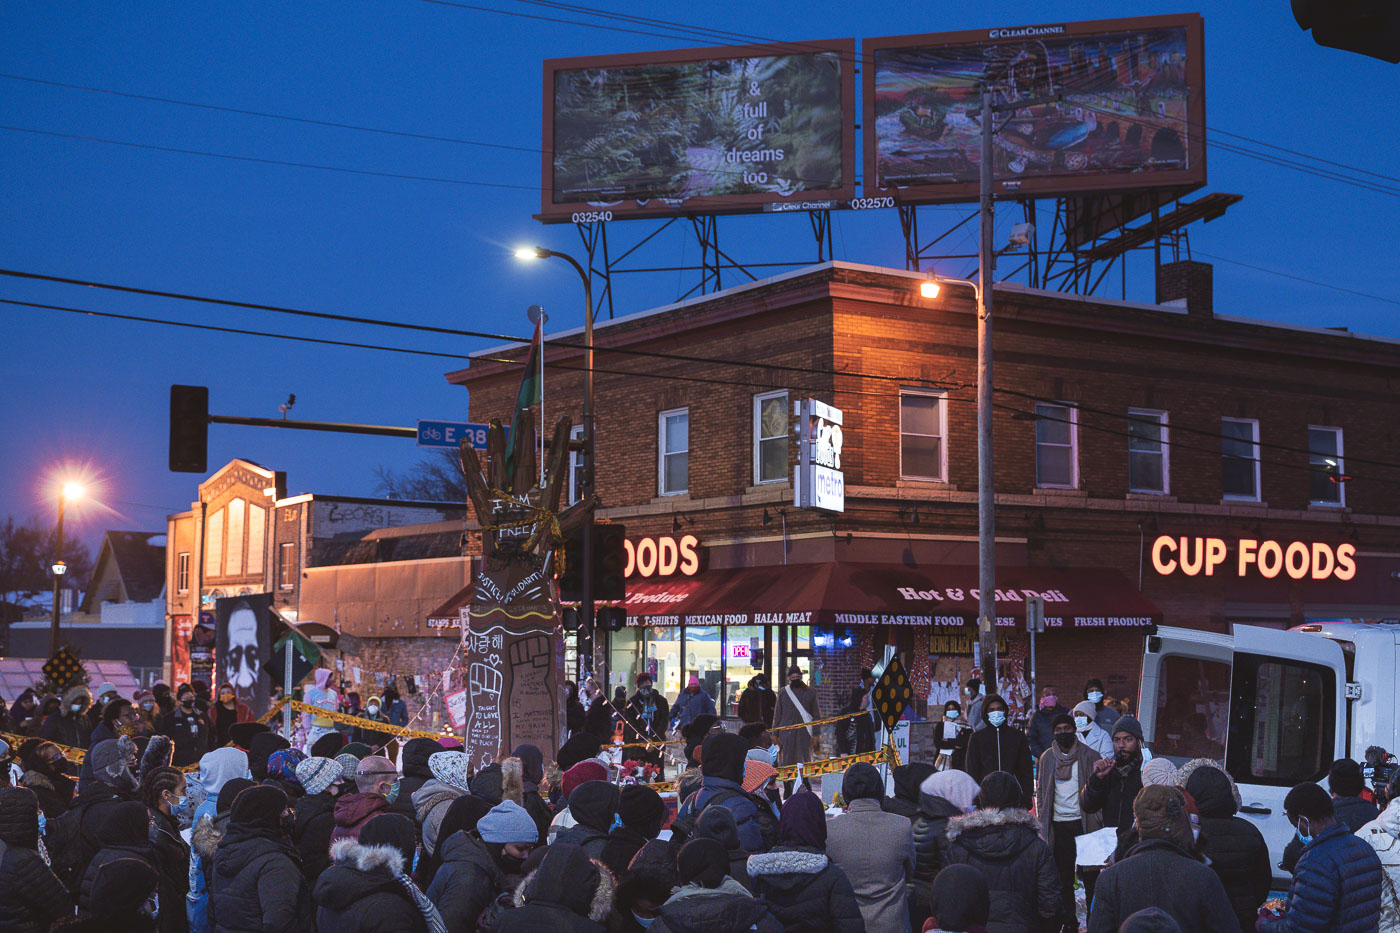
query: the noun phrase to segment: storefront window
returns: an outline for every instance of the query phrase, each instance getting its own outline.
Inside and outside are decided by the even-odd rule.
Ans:
[[[714,626],[687,626],[685,646],[686,654],[686,680],[677,689],[683,688],[691,675],[697,676],[704,691],[718,703],[723,693],[724,678],[721,628]]]
[[[725,631],[725,653],[726,661],[725,690],[723,698],[716,696],[716,705],[721,708],[722,715],[731,718],[738,718],[737,697],[753,676],[763,670],[761,661],[754,668],[754,657],[762,654],[765,644],[765,629],[760,626],[728,626]]]

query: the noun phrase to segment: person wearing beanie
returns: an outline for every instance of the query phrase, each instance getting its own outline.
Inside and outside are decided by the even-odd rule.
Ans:
[[[859,933],[867,928],[850,882],[845,874],[826,854],[827,828],[824,809],[818,795],[804,789],[793,793],[784,803],[779,823],[778,843],[768,852],[750,855],[746,865],[755,896],[764,900],[787,933]]]
[[[560,748],[556,758],[556,762],[559,768],[565,772],[582,762],[597,756],[602,748],[602,743],[590,730],[572,735]],[[595,706],[604,705],[600,701],[596,701]]]
[[[335,825],[331,838],[332,844],[341,839],[357,837],[361,827],[375,816],[390,811],[390,806],[397,797],[399,776],[393,761],[381,756],[369,756],[359,761],[354,775],[355,791],[338,797],[333,810]]]
[[[39,852],[39,801],[34,792],[24,787],[0,788],[0,929],[22,931],[44,931],[52,922],[73,912],[73,899]]]
[[[1142,773],[1143,757],[1142,748],[1143,732],[1136,718],[1130,715],[1122,715],[1114,725],[1112,732],[1114,757],[1102,759],[1095,763],[1081,797],[1081,805],[1085,813],[1101,814],[1104,827],[1115,826],[1121,839],[1132,827],[1133,821],[1132,810],[1133,802],[1143,787]]]
[[[1038,706],[1031,716],[1027,724],[1026,732],[1029,746],[1033,760],[1037,760],[1052,744],[1053,723],[1061,715],[1069,716],[1070,710],[1059,702],[1058,692],[1054,686],[1046,685],[1039,688],[1040,698]]]
[[[966,865],[949,865],[938,872],[929,885],[925,897],[930,907],[930,915],[921,928],[924,933],[985,933],[990,913],[990,894],[986,880],[976,869]]]
[[[403,744],[400,760],[402,776],[400,782],[399,796],[392,806],[392,811],[403,815],[418,823],[418,806],[413,799],[418,791],[434,777],[429,764],[431,756],[446,750],[439,741],[423,737],[416,737]]]
[[[502,766],[499,762],[486,765],[474,774],[469,782],[470,791],[494,804],[501,802],[504,798],[504,782]]]
[[[644,671],[636,676],[637,690],[621,711],[624,724],[625,741],[629,743],[649,741],[658,742],[667,740],[666,732],[670,717],[669,705],[664,695],[654,689],[652,674]],[[643,749],[637,757],[660,764],[660,753],[651,749]]]
[[[539,931],[556,931],[560,933],[604,933],[614,909],[615,886],[611,874],[578,847],[567,844],[550,845],[535,870],[526,875],[514,891],[514,909],[506,910],[495,928],[495,933],[535,933]]]
[[[259,784],[268,778],[267,766],[270,757],[274,751],[291,748],[287,739],[273,732],[265,732],[254,736],[251,741],[248,754],[249,768],[253,778]]]
[[[431,777],[414,793],[412,801],[417,823],[420,828],[425,853],[431,855],[436,848],[440,825],[451,804],[460,797],[469,793],[470,781],[472,775],[469,756],[461,752],[438,751],[429,756],[427,764]]]
[[[601,780],[591,780],[581,784],[569,795],[569,813],[575,825],[558,833],[556,843],[576,845],[583,849],[589,858],[600,859],[612,827],[620,798],[619,787]]]
[[[636,854],[648,842],[658,837],[669,815],[669,811],[659,794],[646,784],[624,786],[620,792],[617,814],[622,824],[612,829],[600,855],[600,861],[617,877],[621,877]]]
[[[754,898],[745,887],[728,874],[728,856],[722,844],[710,838],[697,838],[683,845],[678,853],[676,879],[678,886],[661,907],[649,933],[683,933],[694,930],[711,930],[727,933],[754,931],[761,933],[782,933],[783,927],[765,903]]]
[[[311,929],[313,913],[309,886],[301,870],[299,857],[286,832],[294,818],[288,797],[281,789],[271,785],[257,785],[244,790],[234,799],[226,830],[215,852],[210,880],[209,922],[215,933],[239,931],[305,931]]]
[[[89,751],[87,757],[93,767],[93,775],[73,803],[68,820],[75,826],[75,832],[62,853],[56,872],[70,892],[75,895],[90,862],[101,846],[102,827],[114,809],[124,803],[135,801],[137,784],[130,767],[135,763],[136,749],[130,737],[122,736],[117,739],[100,742]]]
[[[373,753],[373,748],[365,743],[356,741],[351,741],[345,745],[342,751],[345,754],[349,754],[361,760]]]
[[[481,815],[479,798],[473,797],[458,809],[458,818],[464,826],[474,821],[474,829],[458,829],[453,825],[451,835],[442,840],[442,859],[428,889],[428,896],[439,909],[449,929],[471,929],[480,915],[509,884],[522,873],[522,866],[538,840],[538,828],[523,807],[511,801],[503,801]]]
[[[1143,764],[1141,773],[1144,786],[1158,785],[1171,786],[1176,786],[1175,776],[1177,771],[1176,765],[1166,758],[1153,758]]]
[[[91,894],[93,884],[102,866],[108,862],[121,858],[137,858],[156,868],[156,855],[150,841],[151,821],[146,805],[137,800],[125,800],[111,808],[99,826],[96,840],[99,847],[84,870],[77,893],[76,904],[80,912],[92,912]]]
[[[302,860],[303,873],[312,886],[330,863],[329,851],[331,836],[335,828],[334,815],[335,804],[345,787],[341,764],[329,758],[310,757],[296,765],[296,778],[306,794],[294,802],[294,823],[290,837]]]
[[[760,796],[771,805],[781,805],[776,796],[776,791],[772,784],[778,773],[776,768],[769,763],[765,754],[756,750],[751,750],[745,760],[742,787],[746,793]],[[752,757],[756,754],[765,755],[762,759]]]
[[[157,929],[152,900],[157,891],[158,879],[156,871],[143,860],[129,857],[116,859],[106,863],[94,879],[90,903],[86,909],[55,924],[51,929],[65,933],[151,933]]]
[[[1182,766],[1176,773],[1177,782],[1195,802],[1200,818],[1200,835],[1195,845],[1220,880],[1232,905],[1242,933],[1252,933],[1259,909],[1267,898],[1272,886],[1272,867],[1266,842],[1254,823],[1237,815],[1239,803],[1232,778],[1215,762],[1208,759],[1198,759]]]
[[[236,723],[230,726],[230,740],[233,745],[247,753],[251,748],[253,739],[258,735],[272,731],[270,727],[266,724],[254,721]]]
[[[826,852],[831,861],[844,871],[853,889],[867,929],[884,930],[906,930],[910,925],[907,897],[907,884],[914,867],[911,821],[907,817],[885,811],[881,805],[884,796],[885,782],[879,771],[869,763],[861,762],[849,766],[842,779],[842,794],[847,810],[829,822]]]
[[[676,854],[670,843],[656,840],[647,843],[634,857],[622,874],[616,876],[617,884],[615,917],[619,920],[615,928],[622,933],[641,933],[653,924],[661,907],[670,896],[677,884]]]
[[[573,766],[559,776],[559,795],[556,806],[556,811],[547,830],[546,844],[554,844],[559,834],[578,825],[568,808],[569,797],[578,786],[590,780],[607,781],[609,777],[608,766],[596,759],[588,759]]]
[[[19,755],[22,774],[19,784],[33,791],[38,798],[40,807],[47,819],[56,819],[70,808],[74,800],[76,782],[66,771],[66,758],[62,750],[56,744],[37,738],[29,738],[19,746]]]
[[[264,782],[272,784],[284,790],[293,801],[303,796],[305,791],[296,778],[296,766],[308,758],[300,749],[288,748],[273,751],[267,761],[267,777]]]
[[[1255,926],[1258,933],[1293,933],[1300,930],[1326,929],[1331,933],[1357,933],[1379,929],[1386,875],[1375,850],[1336,819],[1334,799],[1318,785],[1307,782],[1294,786],[1284,798],[1284,812],[1302,843],[1302,852],[1295,867],[1282,916],[1262,916]]]
[[[1072,715],[1063,713],[1055,716],[1052,722],[1051,743],[1037,761],[1036,807],[1041,837],[1050,844],[1060,884],[1063,930],[1077,929],[1074,894],[1076,837],[1102,828],[1102,816],[1097,813],[1086,813],[1080,803],[1082,792],[1100,755],[1081,740]]]
[[[390,813],[375,817],[366,824],[357,839],[342,839],[332,846],[330,854],[332,863],[321,875],[313,887],[317,930],[340,933],[378,933],[392,931],[419,933],[444,933],[448,929],[438,911],[409,877],[417,842],[417,834],[411,821],[402,815]]]
[[[343,751],[348,742],[348,738],[345,734],[337,732],[331,732],[323,735],[310,745],[310,757],[334,758]],[[410,741],[405,747],[405,758],[408,758],[408,750],[414,741],[420,741],[415,739]],[[423,739],[422,742],[432,742],[432,740]]]
[[[1360,765],[1354,760],[1344,758],[1334,761],[1330,767],[1327,782],[1334,809],[1335,821],[1355,833],[1363,826],[1377,818],[1379,811],[1376,804],[1364,798],[1365,783]],[[1285,847],[1281,865],[1287,871],[1292,873],[1302,850],[1302,844],[1295,835]]]
[[[804,682],[802,669],[794,663],[787,671],[786,685],[777,694],[773,722],[774,727],[791,727],[776,733],[780,748],[777,766],[781,767],[811,761],[819,747],[818,727],[804,726],[806,722],[822,718],[817,691]]]
[[[1107,729],[1098,723],[1095,704],[1087,699],[1074,706],[1071,712],[1077,732],[1083,742],[1097,752],[1100,757],[1112,757],[1114,753],[1112,738]]]
[[[930,886],[947,861],[948,842],[945,831],[950,818],[973,811],[979,787],[965,771],[951,769],[931,772],[918,786],[918,810],[911,819],[915,860],[915,866],[908,892],[908,899],[912,929],[919,929],[928,917]],[[900,769],[896,768],[896,786],[898,790]]]
[[[1034,759],[1025,733],[1011,727],[1008,721],[1009,705],[999,694],[987,695],[980,709],[984,727],[975,731],[969,740],[965,761],[965,771],[980,784],[991,773],[1000,771],[1015,775],[1025,796],[1019,806],[1027,811],[1031,807],[1033,789],[1032,774]]]
[[[948,864],[969,865],[982,874],[991,893],[991,911],[987,928],[992,933],[1016,933],[1023,930],[1046,929],[1061,919],[1061,895],[1059,879],[1049,846],[1040,836],[1040,821],[1020,805],[1025,796],[1017,777],[1004,771],[993,771],[980,784],[975,812],[950,818],[947,825]],[[997,727],[991,723],[981,734],[991,734]]]
[[[1141,790],[1133,802],[1133,815],[1141,841],[1131,847],[1124,858],[1103,871],[1098,878],[1088,920],[1089,933],[1113,933],[1136,912],[1155,906],[1169,914],[1183,930],[1197,930],[1212,933],[1237,933],[1240,923],[1217,874],[1195,853],[1185,799],[1178,788],[1162,785],[1151,785]]]
[[[355,777],[361,759],[353,755],[343,752],[335,756],[334,760],[341,765],[342,771],[342,780],[349,784],[354,785]]]
[[[704,838],[711,839],[721,844],[726,850],[729,863],[728,875],[752,893],[753,885],[747,871],[748,853],[740,846],[737,828],[731,811],[722,807],[710,807],[700,814],[685,840],[680,839],[675,824],[672,828],[672,842]]]
[[[722,806],[732,811],[738,829],[741,846],[751,853],[767,851],[777,840],[777,821],[771,804],[765,799],[745,791],[743,784],[748,749],[746,741],[736,734],[721,732],[707,736],[701,748],[701,788],[681,804],[679,815],[691,822],[710,805]]]

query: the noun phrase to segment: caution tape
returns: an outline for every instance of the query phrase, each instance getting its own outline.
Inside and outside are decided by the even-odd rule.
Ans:
[[[41,739],[42,743],[51,744],[62,750],[67,761],[76,764],[81,764],[85,759],[87,752],[83,749],[64,745],[48,739]],[[12,751],[17,752],[19,745],[33,737],[0,732],[0,739],[4,740],[11,745]],[[186,773],[198,772],[200,765],[197,763],[180,767],[177,769]]]
[[[311,714],[327,718],[335,722],[358,726],[372,732],[388,735],[392,738],[419,737],[433,739],[442,739],[445,733],[410,729],[403,727],[398,727],[382,722],[348,714],[328,710],[299,701],[291,700],[288,702],[294,711]]]
[[[885,761],[896,767],[898,763],[899,757],[892,745],[880,750],[778,767],[776,779],[785,781],[822,775],[846,770],[853,764],[861,762],[878,762]],[[654,782],[646,785],[658,791],[677,791],[678,781]]]
[[[259,717],[254,721],[260,724],[268,724],[279,714],[288,701],[286,697],[277,699],[273,704],[262,716]]]

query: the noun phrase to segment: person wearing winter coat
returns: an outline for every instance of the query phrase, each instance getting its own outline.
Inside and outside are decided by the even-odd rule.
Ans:
[[[678,884],[675,851],[669,842],[653,840],[647,843],[634,857],[624,873],[618,876],[613,920],[610,926],[616,933],[643,933],[655,919],[661,908]]]
[[[933,724],[934,742],[938,755],[936,766],[939,770],[953,769],[962,770],[966,767],[966,752],[973,730],[972,725],[962,718],[961,705],[955,700],[949,700],[944,705],[943,715],[941,720]]]
[[[209,709],[208,716],[210,720],[214,747],[225,747],[230,741],[230,727],[235,723],[252,721],[254,718],[249,707],[236,699],[236,693],[230,683],[219,684],[217,700]]]
[[[771,728],[777,699],[769,684],[767,676],[763,674],[758,674],[751,678],[740,695],[737,706],[737,711],[740,721],[745,724],[759,722]]]
[[[356,792],[341,796],[337,801],[333,811],[335,826],[331,838],[332,843],[345,838],[355,838],[362,826],[374,817],[390,810],[389,794],[396,791],[398,776],[393,762],[383,756],[369,756],[359,761],[356,769],[355,778]]]
[[[724,807],[711,807],[701,812],[688,839],[708,838],[719,843],[726,849],[729,861],[728,875],[752,893],[753,883],[747,872],[747,861],[749,854],[740,846],[737,828],[732,812]],[[676,833],[673,827],[673,840]]]
[[[1072,718],[1066,713],[1054,718],[1051,747],[1042,753],[1038,761],[1036,806],[1042,838],[1050,845],[1060,883],[1063,927],[1066,931],[1077,933],[1077,921],[1074,911],[1074,886],[1077,837],[1103,828],[1100,814],[1085,813],[1081,805],[1081,794],[1095,763],[1101,756],[1080,740]]]
[[[992,772],[980,783],[976,812],[950,818],[947,826],[948,864],[969,864],[983,874],[992,893],[992,905],[988,928],[991,933],[1016,933],[1043,928],[1060,915],[1061,903],[1059,884],[1051,851],[1039,834],[1039,820],[1019,805],[1025,796],[1016,777],[1005,772]]]
[[[1328,777],[1328,788],[1332,798],[1336,822],[1355,832],[1378,817],[1379,813],[1376,805],[1362,796],[1365,786],[1359,763],[1349,759],[1337,759],[1330,767]],[[1282,855],[1281,866],[1285,871],[1292,873],[1301,854],[1303,844],[1295,835],[1286,846]]]
[[[772,844],[775,834],[771,808],[767,802],[745,791],[743,785],[747,743],[742,737],[732,733],[719,732],[707,736],[701,748],[701,765],[702,781],[700,790],[683,803],[683,815],[692,820],[711,805],[721,806],[730,810],[734,816],[742,848],[751,853],[766,851]]]
[[[1033,759],[1026,735],[1007,724],[1009,705],[998,694],[989,694],[982,705],[981,714],[985,727],[973,733],[969,741],[966,759],[966,772],[980,785],[988,775],[998,771],[1009,773],[1016,778],[1024,796],[1019,805],[1022,810],[1031,809],[1033,788],[1032,775]]]
[[[471,773],[469,758],[465,753],[457,751],[443,751],[432,754],[428,760],[428,767],[432,777],[421,785],[413,795],[413,803],[425,853],[430,854],[435,850],[438,841],[440,825],[449,808],[456,799],[469,793]],[[400,795],[403,791],[401,781]]]
[[[1093,702],[1085,700],[1075,706],[1071,712],[1074,720],[1076,730],[1082,742],[1097,752],[1101,758],[1111,758],[1114,754],[1112,737],[1107,730],[1099,724],[1096,718],[1097,712]]]
[[[716,710],[714,700],[701,686],[698,676],[691,674],[686,687],[671,706],[671,718],[676,727],[682,730],[700,716],[716,716]]]
[[[651,675],[644,671],[636,676],[637,691],[620,711],[625,725],[625,738],[626,742],[653,741],[665,741],[665,733],[670,721],[670,708],[665,696],[654,689],[654,683]],[[610,728],[606,736],[598,737],[604,741],[610,741],[612,733]]]
[[[608,767],[596,759],[585,759],[571,766],[560,777],[560,797],[556,804],[556,812],[551,822],[546,839],[547,844],[553,844],[559,834],[576,826],[577,822],[569,811],[568,803],[574,790],[586,782],[593,781],[607,782],[609,777]],[[680,789],[684,795],[684,785]]]
[[[137,858],[156,868],[156,854],[150,839],[151,826],[150,815],[145,805],[137,800],[125,800],[112,807],[98,826],[96,838],[99,847],[87,865],[82,876],[76,901],[79,912],[92,912],[91,890],[101,867],[108,862],[121,858]]]
[[[524,862],[537,843],[539,831],[525,809],[512,801],[502,801],[478,819],[474,831],[455,831],[450,838],[443,840],[442,862],[428,890],[428,897],[436,905],[450,930],[474,929],[480,916],[504,888],[507,878],[519,875]]]
[[[407,875],[418,841],[412,822],[400,814],[378,815],[365,824],[357,839],[342,839],[331,846],[331,864],[315,883],[312,895],[316,911],[316,930],[339,933],[444,933],[448,928],[434,906]],[[468,926],[451,929],[474,929]]]
[[[290,742],[280,734],[264,730],[251,737],[248,744],[248,767],[254,781],[261,783],[268,778],[268,763],[273,753],[280,750],[290,748]]]
[[[621,824],[612,829],[598,859],[617,877],[621,877],[634,857],[648,842],[657,838],[669,815],[669,811],[659,794],[651,787],[639,784],[621,787],[617,812]]]
[[[881,798],[881,806],[884,811],[904,816],[912,821],[918,812],[919,807],[920,787],[923,781],[937,770],[934,766],[924,762],[912,762],[895,767],[891,773],[894,786],[894,795]]]
[[[787,933],[860,933],[867,928],[848,877],[826,856],[827,826],[820,798],[810,791],[800,790],[790,795],[783,807],[779,822],[779,843],[771,851],[750,856],[746,865],[756,896],[765,900]]]
[[[1028,742],[1033,760],[1039,760],[1041,756],[1052,744],[1053,723],[1060,715],[1068,715],[1070,711],[1060,703],[1056,689],[1049,685],[1040,687],[1040,700],[1037,708],[1030,717],[1026,730]]]
[[[521,744],[514,749],[510,759],[503,763],[503,794],[508,799],[514,799],[523,806],[535,821],[540,831],[539,843],[544,844],[549,826],[554,814],[540,793],[540,787],[545,778],[543,752],[534,744]],[[512,768],[507,774],[507,764],[519,761],[520,770],[518,776]]]
[[[46,933],[51,923],[73,912],[73,903],[69,894],[39,852],[39,821],[41,813],[37,796],[29,789],[22,787],[0,788],[0,929],[12,933]]]
[[[1219,878],[1194,850],[1185,799],[1176,787],[1153,785],[1144,788],[1133,801],[1133,816],[1141,840],[1128,850],[1127,856],[1100,873],[1088,916],[1088,933],[1115,933],[1131,915],[1147,908],[1160,908],[1170,915],[1182,929],[1207,933],[1234,933],[1239,927],[1235,912]]]
[[[1101,759],[1094,764],[1081,796],[1082,812],[1102,815],[1103,827],[1116,827],[1120,838],[1132,829],[1133,821],[1133,802],[1143,787],[1142,773],[1143,757],[1142,750],[1143,732],[1135,716],[1123,715],[1115,724],[1112,731],[1114,757]]]
[[[817,691],[804,683],[802,668],[792,664],[787,673],[787,684],[777,694],[773,722],[774,727],[783,726],[792,726],[777,733],[780,750],[777,765],[781,767],[811,761],[819,744],[817,727],[798,728],[808,721],[822,718]]]
[[[31,737],[18,747],[22,774],[19,784],[34,792],[47,819],[55,819],[67,811],[74,799],[77,782],[66,773],[66,759],[63,752],[55,743]]]
[[[335,828],[334,807],[344,787],[341,765],[329,758],[311,757],[296,765],[297,779],[306,793],[293,804],[294,820],[291,839],[301,858],[303,872],[309,884],[313,885],[330,863],[329,851],[331,836]]]
[[[1196,805],[1200,827],[1197,847],[1219,878],[1233,906],[1242,933],[1253,933],[1258,910],[1267,898],[1272,884],[1272,873],[1267,845],[1258,828],[1251,822],[1236,815],[1240,802],[1233,780],[1214,761],[1199,759],[1182,766],[1176,774],[1176,785],[1184,788]]]
[[[157,872],[143,860],[128,857],[114,860],[104,865],[94,883],[89,909],[56,922],[52,928],[55,933],[156,933],[157,923],[152,914],[155,905],[152,900],[158,885]]]
[[[866,928],[876,930],[908,930],[910,922],[906,887],[915,867],[911,820],[906,817],[881,809],[885,781],[873,765],[861,761],[850,766],[843,776],[842,795],[847,805],[846,811],[829,822],[826,852],[832,862],[844,871],[854,891]]]
[[[100,838],[105,823],[116,808],[133,801],[138,784],[129,767],[136,754],[135,745],[129,737],[123,736],[116,740],[107,740],[90,749],[87,756],[93,766],[93,778],[61,820],[72,830],[62,850],[52,853],[55,859],[55,871],[73,896],[77,895],[84,875],[93,857],[102,846]]]
[[[294,818],[287,795],[277,787],[261,785],[245,789],[234,800],[226,829],[217,847],[210,876],[209,918],[214,933],[308,933],[312,928],[312,905],[309,887],[301,871],[300,858],[284,829]]]
[[[233,803],[241,792],[256,785],[249,778],[235,777],[225,782],[214,804],[214,811],[199,818],[192,828],[190,840],[191,844],[190,889],[186,898],[186,912],[191,933],[212,933],[212,923],[209,913],[211,876],[218,845],[227,829]]]
[[[604,933],[609,915],[613,912],[615,890],[611,874],[599,863],[589,858],[580,847],[566,843],[550,845],[538,868],[526,876],[517,887],[513,898],[514,908],[505,911],[494,933]]]
[[[945,833],[949,819],[972,811],[979,787],[966,772],[959,770],[946,770],[930,773],[918,787],[918,808],[911,819],[915,860],[915,866],[909,882],[908,895],[911,929],[919,929],[929,916],[929,897],[930,885],[946,863],[949,842]],[[896,783],[900,770],[896,767]]]
[[[728,874],[728,854],[722,844],[710,838],[698,838],[685,843],[680,849],[677,858],[677,887],[662,905],[649,929],[651,933],[784,933],[784,928],[764,902],[755,899],[747,889]]]
[[[392,808],[392,812],[400,813],[416,821],[417,806],[413,799],[416,793],[430,780],[434,778],[429,763],[432,755],[447,750],[436,740],[421,737],[408,740],[403,746],[401,756],[402,773],[399,794]]]
[[[1105,694],[1102,681],[1096,678],[1090,678],[1086,683],[1084,690],[1084,699],[1093,705],[1092,721],[1111,736],[1114,726],[1123,714],[1115,704],[1109,701]]]
[[[601,780],[592,780],[580,784],[569,797],[569,813],[576,824],[557,835],[555,842],[579,846],[590,859],[600,859],[608,841],[608,835],[612,827],[620,798],[619,787]]]
[[[1382,903],[1378,933],[1400,933],[1400,798],[1400,777],[1393,778],[1387,790],[1388,805],[1376,819],[1359,829],[1355,835],[1374,850],[1382,866]]]
[[[1256,924],[1257,933],[1309,933],[1326,930],[1330,933],[1360,933],[1379,929],[1385,873],[1375,850],[1336,818],[1332,798],[1319,786],[1310,782],[1297,785],[1285,796],[1284,811],[1303,844],[1281,916],[1262,920]]]
[[[440,827],[440,846],[430,855],[425,854],[420,857],[415,879],[422,890],[430,893],[437,875],[444,867],[448,840],[459,834],[473,834],[481,817],[485,816],[493,808],[490,803],[468,794],[452,803]]]
[[[987,882],[982,873],[968,865],[950,865],[940,870],[929,885],[925,897],[930,906],[931,914],[921,927],[922,933],[986,933],[990,909],[990,894]]]
[[[159,721],[157,732],[171,738],[175,746],[173,762],[176,767],[183,767],[198,762],[211,745],[213,729],[208,716],[197,708],[195,692],[187,685],[181,685],[177,697],[177,704],[174,710]]]
[[[188,810],[190,799],[187,789],[188,782],[185,774],[171,766],[153,768],[143,774],[140,792],[141,802],[146,806],[150,821],[148,840],[153,857],[152,867],[157,870],[159,903],[171,906],[158,912],[158,929],[163,933],[187,933],[189,926],[184,906],[189,888],[190,866],[190,849],[180,833],[179,816]]]
[[[72,686],[63,692],[59,709],[45,717],[39,731],[39,737],[62,746],[74,748],[88,748],[92,727],[86,715],[92,705],[92,695],[87,687],[81,684]]]

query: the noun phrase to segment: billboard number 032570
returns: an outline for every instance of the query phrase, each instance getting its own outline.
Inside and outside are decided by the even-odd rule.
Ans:
[[[882,197],[876,197],[856,198],[847,202],[850,209],[857,210],[888,208],[895,208],[895,199],[891,196],[886,196]]]

